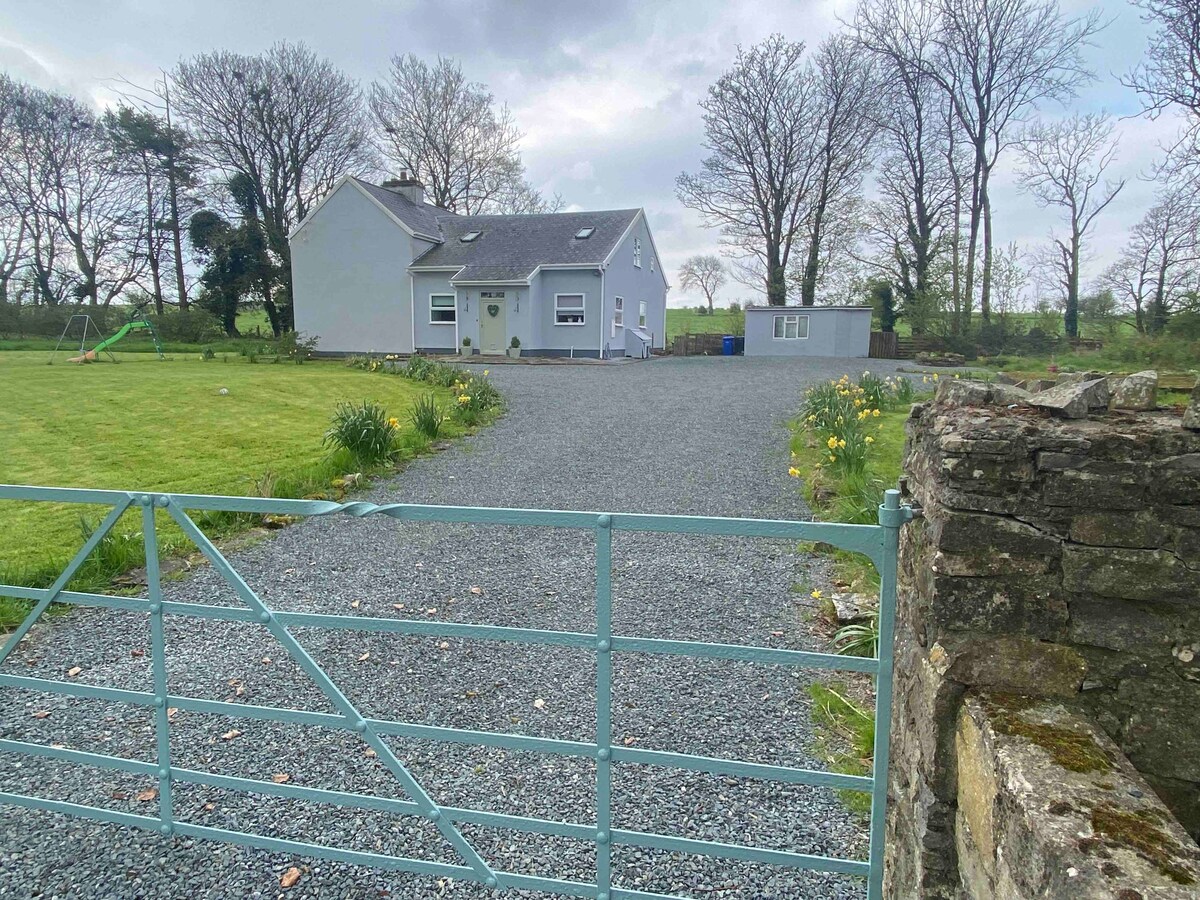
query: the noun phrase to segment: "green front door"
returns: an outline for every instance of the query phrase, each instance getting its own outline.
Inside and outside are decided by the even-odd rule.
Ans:
[[[480,307],[480,352],[486,355],[504,355],[507,344],[506,313],[506,300],[504,292],[481,292]]]

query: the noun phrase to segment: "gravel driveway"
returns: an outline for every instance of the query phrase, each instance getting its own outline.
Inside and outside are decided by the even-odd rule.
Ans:
[[[861,369],[862,361],[689,358],[606,366],[498,366],[491,375],[508,397],[511,411],[496,425],[370,490],[371,500],[787,518],[805,514],[787,470],[787,420],[807,383]],[[231,557],[236,567],[268,603],[280,609],[420,618],[584,631],[593,629],[594,546],[590,535],[575,531],[397,523],[388,519],[332,517],[308,521]],[[0,817],[0,897],[174,898],[293,897],[492,897],[479,886],[147,833],[5,806]],[[594,729],[594,658],[591,652],[297,629],[298,639],[368,716],[588,741]],[[791,591],[798,581],[821,578],[824,564],[800,557],[783,541],[617,533],[614,537],[614,631],[624,634],[809,648],[807,596]],[[733,662],[619,654],[614,657],[614,736],[629,746],[815,767],[805,672]],[[829,791],[631,765],[614,767],[615,826],[834,856],[865,856],[865,829]],[[172,718],[173,763],[195,769],[401,798],[404,793],[352,735],[180,711]],[[594,766],[589,761],[394,738],[396,753],[438,802],[584,823],[593,820]],[[194,823],[373,851],[459,862],[435,830],[415,819],[178,784],[174,808]],[[171,692],[206,698],[329,711],[329,706],[263,629],[248,624],[167,618]],[[616,885],[707,898],[859,898],[864,883],[852,878],[618,847],[613,849]],[[149,631],[144,615],[83,609],[54,627],[41,629],[4,665],[7,671],[58,678],[77,665],[80,681],[149,691]],[[149,711],[0,688],[0,735],[151,760],[155,741]],[[157,804],[136,799],[146,780],[0,753],[0,788],[155,816]],[[465,825],[462,832],[496,869],[590,881],[595,863],[592,844]],[[168,599],[235,605],[233,594],[208,567],[166,587]],[[279,876],[294,864],[303,870],[297,885],[281,891]]]

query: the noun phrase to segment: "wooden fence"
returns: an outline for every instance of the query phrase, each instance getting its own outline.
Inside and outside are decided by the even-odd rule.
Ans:
[[[672,354],[678,356],[703,355],[721,355],[723,351],[723,342],[724,334],[683,334],[675,337],[672,346]]]
[[[871,332],[870,337],[868,357],[872,358],[891,359],[897,358],[898,344],[898,335],[894,332]]]

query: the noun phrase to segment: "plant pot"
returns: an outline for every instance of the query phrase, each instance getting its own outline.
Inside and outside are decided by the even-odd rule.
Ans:
[[[460,355],[467,356],[472,355],[472,348],[464,346],[460,348]]]
[[[508,357],[513,358],[520,358],[521,354],[521,348],[516,348],[510,347],[506,350]]]

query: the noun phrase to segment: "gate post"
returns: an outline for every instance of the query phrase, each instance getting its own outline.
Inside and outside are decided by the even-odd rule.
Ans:
[[[900,506],[900,491],[891,489],[886,491],[878,515],[883,537],[882,556],[880,568],[879,642],[878,647],[879,665],[876,683],[875,730],[869,847],[870,871],[868,882],[868,900],[881,900],[884,869],[884,856],[893,680],[893,652],[899,537],[900,528],[914,516],[910,507]]]

